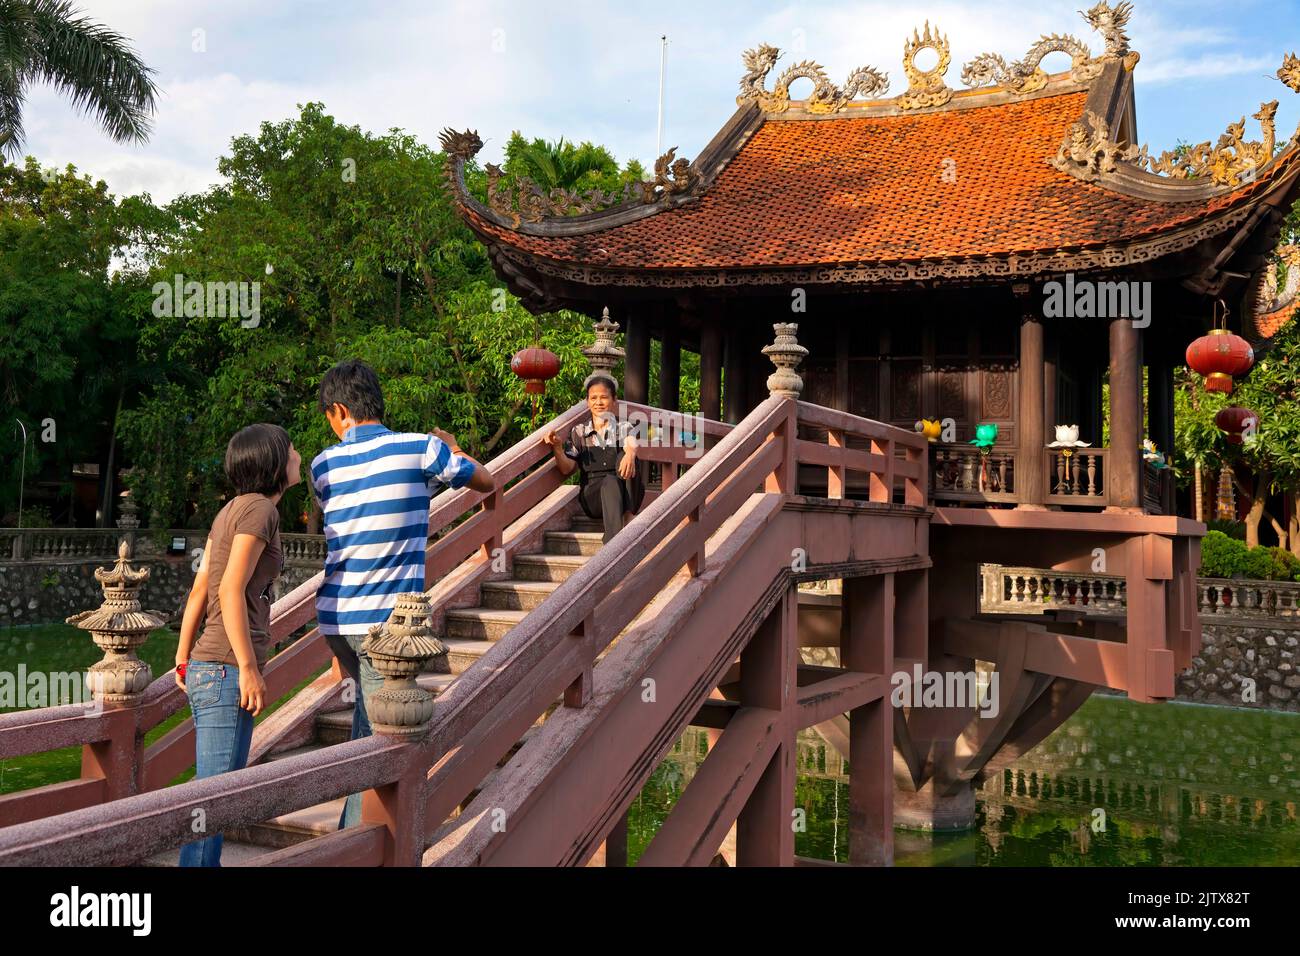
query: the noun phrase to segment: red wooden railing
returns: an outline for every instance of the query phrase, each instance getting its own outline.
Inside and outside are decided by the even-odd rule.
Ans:
[[[35,791],[0,804],[0,823],[32,822],[0,829],[0,863],[127,864],[192,838],[193,811],[202,809],[210,832],[221,832],[365,789],[364,826],[315,839],[260,859],[265,865],[351,862],[417,865],[444,822],[558,697],[573,711],[590,707],[594,661],[684,566],[692,579],[709,572],[708,541],[762,486],[778,503],[794,495],[797,465],[826,466],[832,498],[842,496],[848,472],[865,472],[876,506],[892,502],[897,486],[907,506],[925,505],[925,442],[913,433],[819,407],[771,397],[734,429],[707,421],[702,430],[721,440],[684,474],[690,453],[670,438],[689,424],[668,414],[668,443],[648,446],[642,457],[663,465],[664,490],[632,523],[440,695],[428,736],[418,743],[371,737],[154,792],[188,763],[192,726],[177,727],[141,757],[138,742],[144,731],[184,704],[168,673],[151,686],[142,705],[90,716],[75,708],[0,717],[0,757],[82,743],[101,757],[87,762],[84,780],[39,789],[63,802],[42,807]],[[508,557],[531,546],[546,530],[568,520],[576,488],[564,485],[538,438],[546,428],[565,429],[583,415],[579,404],[491,463],[499,488],[489,496],[463,490],[440,495],[431,506],[431,527],[449,528],[429,549],[430,597],[436,614],[474,598],[499,547]],[[280,694],[308,676],[327,658],[314,631],[267,667],[268,683]],[[273,635],[281,638],[310,620],[317,577],[276,604]],[[826,445],[796,438],[799,421],[828,429]],[[741,608],[755,603],[772,582],[747,581]],[[300,713],[275,722],[283,744],[304,721]],[[846,447],[848,437],[866,438],[870,451]],[[727,536],[743,544],[747,532],[733,525]],[[262,739],[254,749],[265,754],[276,744]],[[329,694],[305,694],[317,708]],[[482,503],[483,507],[452,528],[452,523]]]

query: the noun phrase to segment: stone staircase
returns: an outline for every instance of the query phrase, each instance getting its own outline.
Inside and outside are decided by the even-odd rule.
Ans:
[[[545,532],[542,553],[516,555],[513,564],[514,578],[487,582],[480,587],[480,606],[447,611],[444,635],[440,636],[448,648],[451,674],[421,674],[417,682],[436,697],[460,675],[601,548],[603,534],[601,523],[578,513],[568,530]],[[336,830],[345,799],[340,798],[226,833],[222,856],[224,865],[235,865]],[[315,720],[315,742],[267,757],[274,760],[348,741],[351,731],[352,707],[320,713]],[[176,866],[179,850],[172,849],[145,860],[148,866]],[[527,740],[534,731],[530,729],[500,762],[504,764]]]

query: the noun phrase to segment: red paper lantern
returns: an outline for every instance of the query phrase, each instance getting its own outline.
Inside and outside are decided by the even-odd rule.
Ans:
[[[1248,425],[1253,428],[1258,427],[1258,416],[1251,410],[1239,407],[1232,406],[1221,409],[1216,415],[1214,420],[1217,427],[1226,433],[1226,439],[1230,444],[1237,445],[1243,444],[1243,438],[1242,434]]]
[[[529,394],[540,395],[545,393],[545,382],[555,377],[560,369],[560,360],[555,354],[544,348],[534,347],[524,349],[515,354],[511,361],[511,369],[516,375],[525,380],[525,392]]]
[[[1231,393],[1233,386],[1233,377],[1244,374],[1252,367],[1254,360],[1253,350],[1247,341],[1225,329],[1216,328],[1193,342],[1186,351],[1186,360],[1189,367],[1204,377],[1206,390],[1214,392]]]

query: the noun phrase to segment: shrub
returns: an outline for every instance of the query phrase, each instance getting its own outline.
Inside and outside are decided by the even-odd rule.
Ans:
[[[1268,548],[1260,547],[1247,549],[1242,564],[1242,571],[1246,578],[1257,580],[1272,580],[1275,568],[1275,564]]]
[[[1214,530],[1208,532],[1202,540],[1201,551],[1201,566],[1198,574],[1203,577],[1226,578],[1238,573],[1243,573],[1247,550],[1244,543],[1220,531]]]
[[[1235,520],[1214,519],[1205,523],[1209,530],[1222,532],[1231,538],[1244,541],[1246,537],[1246,530],[1244,522]]]
[[[1289,581],[1295,580],[1300,571],[1300,559],[1288,550],[1280,547],[1270,547],[1266,549],[1271,555],[1273,565],[1272,580]]]

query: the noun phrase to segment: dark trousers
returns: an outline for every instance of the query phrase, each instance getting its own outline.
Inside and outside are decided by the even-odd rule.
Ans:
[[[625,494],[624,481],[615,473],[606,473],[601,475],[590,477],[581,492],[586,512],[592,517],[601,519],[604,527],[603,543],[607,543],[623,528],[623,516],[628,504]]]

